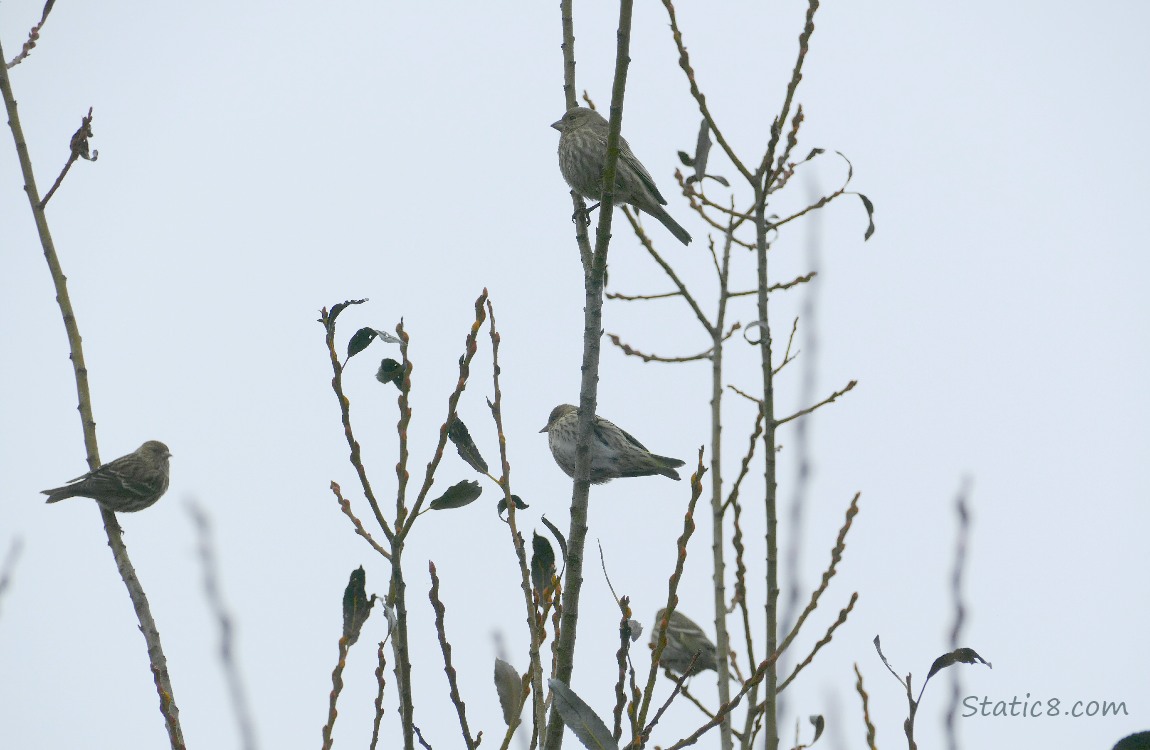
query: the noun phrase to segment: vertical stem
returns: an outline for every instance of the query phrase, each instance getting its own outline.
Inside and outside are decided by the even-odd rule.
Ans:
[[[711,452],[713,544],[713,587],[717,652],[716,665],[719,702],[724,705],[730,701],[729,668],[729,637],[726,625],[726,589],[725,585],[723,489],[721,467],[722,449],[721,436],[721,406],[723,390],[723,335],[728,299],[728,278],[730,254],[733,237],[733,227],[726,234],[720,273],[719,304],[716,322],[712,330],[712,396],[711,400],[712,444]],[[724,717],[720,727],[721,750],[730,750],[733,746],[730,717]]]
[[[77,388],[78,404],[89,468],[95,470],[100,464],[93,412],[81,337],[67,288],[67,281],[59,262],[38,191],[10,80],[3,50],[0,45],[0,93],[4,101],[25,183],[25,189],[53,282],[67,335]],[[98,505],[117,569],[126,587],[146,643],[150,664],[171,746],[175,750],[183,750],[185,745],[176,704],[158,629],[151,613],[149,603],[130,560],[115,513]]]
[[[405,584],[402,574],[401,561],[404,541],[401,535],[397,535],[392,545],[392,573],[390,589],[391,604],[395,610],[396,624],[394,633],[396,656],[395,674],[397,679],[400,707],[400,715],[403,734],[404,750],[414,750],[414,732],[411,675],[407,624],[408,616],[406,607]]]
[[[766,188],[761,180],[755,186],[755,210],[758,307],[763,394],[762,409],[764,420],[764,430],[766,545],[766,657],[771,660],[763,681],[765,722],[765,750],[777,750],[779,743],[777,719],[777,659],[775,655],[778,645],[778,629],[777,612],[779,589],[778,585],[776,435],[777,424],[774,418],[772,356],[772,345],[768,313],[768,290]]]

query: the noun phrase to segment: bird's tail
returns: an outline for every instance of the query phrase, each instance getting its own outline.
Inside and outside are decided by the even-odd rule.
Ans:
[[[658,220],[681,242],[685,245],[689,244],[692,239],[690,234],[681,226],[660,206],[654,206],[646,209],[652,216]]]
[[[656,470],[659,474],[673,479],[677,481],[680,480],[680,475],[673,469],[683,466],[685,462],[678,459],[662,456],[652,454],[652,458],[654,458],[658,465]]]
[[[73,487],[69,486],[65,486],[43,491],[40,493],[48,496],[47,503],[54,503],[75,496]]]

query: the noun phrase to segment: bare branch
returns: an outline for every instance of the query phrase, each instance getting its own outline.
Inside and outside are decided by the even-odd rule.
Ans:
[[[821,407],[834,402],[841,396],[852,390],[857,385],[857,381],[851,380],[844,388],[833,393],[828,397],[810,407],[801,410],[781,419],[776,421],[776,426],[780,426],[793,420],[811,413]]]

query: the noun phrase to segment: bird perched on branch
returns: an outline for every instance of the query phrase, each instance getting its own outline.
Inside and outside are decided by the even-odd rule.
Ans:
[[[683,461],[653,454],[631,435],[606,419],[595,416],[592,429],[590,481],[597,484],[623,477],[662,475],[678,481],[680,477],[674,469],[683,465]],[[578,414],[578,407],[563,403],[553,409],[544,428],[539,431],[548,433],[549,447],[559,467],[570,477],[574,477]]]
[[[109,462],[61,487],[42,491],[48,498],[47,502],[52,503],[75,496],[92,498],[107,509],[118,512],[135,512],[151,506],[166,492],[169,484],[169,460],[171,453],[164,443],[152,440],[146,442],[136,451]]]
[[[679,675],[693,676],[707,670],[717,670],[716,647],[698,624],[676,610],[671,613],[666,633],[667,642],[659,661],[660,666]],[[666,608],[658,610],[652,630],[651,649],[656,648],[660,626],[666,612]]]
[[[558,150],[561,173],[571,189],[585,198],[598,201],[602,199],[603,175],[607,154],[608,120],[594,110],[583,107],[575,107],[568,110],[561,119],[551,125],[561,133]],[[620,136],[614,195],[615,204],[629,204],[657,219],[683,244],[690,244],[692,237],[661,207],[668,203],[660,193],[649,173],[635,156],[626,140]]]

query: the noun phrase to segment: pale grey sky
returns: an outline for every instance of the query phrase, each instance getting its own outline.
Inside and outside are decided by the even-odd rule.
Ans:
[[[41,189],[51,184],[82,115],[92,106],[99,162],[77,164],[48,211],[84,338],[103,458],[110,460],[155,437],[173,449],[172,490],[154,509],[123,519],[127,543],[161,628],[189,748],[238,745],[185,503],[194,497],[211,513],[242,667],[262,747],[318,746],[340,629],[340,598],[350,570],[365,565],[369,590],[384,593],[387,567],[354,533],[327,490],[333,479],[355,496],[317,310],[347,298],[372,298],[340,319],[345,338],[362,324],[391,329],[402,316],[413,339],[413,475],[420,476],[442,416],[476,295],[489,287],[502,334],[502,383],[514,489],[532,506],[520,523],[542,530],[541,513],[566,530],[570,487],[538,433],[553,405],[577,398],[583,295],[567,190],[556,167],[554,121],[563,110],[558,4],[209,3],[59,5],[30,60],[11,71]],[[798,655],[858,590],[856,612],[787,695],[788,721],[826,713],[830,748],[864,746],[852,664],[863,672],[881,747],[901,746],[905,698],[870,646],[877,633],[895,668],[920,680],[948,643],[955,493],[968,476],[973,519],[965,593],[969,616],[964,641],[995,665],[963,669],[964,694],[995,700],[1125,701],[1128,717],[958,718],[964,747],[1108,747],[1128,732],[1150,728],[1147,564],[1150,345],[1143,228],[1147,195],[1146,6],[1126,1],[1101,12],[1083,3],[967,3],[960,7],[889,2],[823,4],[797,99],[807,114],[798,154],[817,146],[842,151],[854,164],[854,186],[875,201],[877,233],[864,244],[865,212],[849,198],[783,230],[773,249],[772,274],[781,281],[808,269],[808,232],[819,233],[817,376],[821,393],[858,378],[860,387],[810,420],[815,476],[804,511],[802,581],[816,583],[851,495],[863,493],[843,564]],[[0,147],[1,329],[6,366],[0,369],[0,550],[20,536],[25,549],[0,606],[0,747],[164,747],[166,740],[141,638],[90,501],[45,506],[38,492],[85,471],[65,338],[6,128]],[[526,667],[525,635],[513,551],[486,496],[465,510],[420,518],[407,554],[418,722],[434,748],[460,745],[427,600],[427,560],[436,561],[470,723],[495,743],[503,726],[491,680],[494,631],[502,632],[515,666]],[[791,69],[803,4],[680,3],[679,21],[713,112],[740,152],[757,161]],[[674,188],[675,151],[693,146],[699,123],[660,5],[638,4],[623,131],[696,241],[683,249],[653,220],[645,224],[670,261],[700,290],[712,289],[703,226]],[[662,603],[689,487],[655,478],[617,481],[592,492],[591,539],[601,541],[614,583],[646,625]],[[647,365],[604,348],[599,410],[659,453],[689,460],[707,439],[708,368]],[[617,617],[594,554],[586,575],[575,688],[604,715],[610,713]],[[394,393],[372,377],[388,346],[377,343],[348,367],[348,388],[377,491],[386,496],[394,477]],[[639,307],[608,303],[605,329],[658,354],[697,353],[707,341],[683,305],[670,301]],[[335,736],[339,746],[366,746],[371,731],[374,649],[383,621],[374,616],[350,658]],[[618,10],[596,3],[576,10],[578,85],[607,107]],[[649,294],[671,289],[618,217],[610,264],[612,291]],[[460,410],[490,463],[498,453],[483,398],[492,395],[487,334]],[[700,517],[680,607],[701,624],[710,620],[709,522]],[[775,206],[780,213],[842,179],[845,167],[829,157],[794,181]],[[0,35],[11,58],[43,4],[13,0],[0,6]],[[932,682],[918,719],[920,746],[937,746],[949,683]],[[754,388],[757,353],[733,345],[727,381]],[[700,723],[686,706],[652,739],[663,746]],[[777,298],[775,337],[782,342],[805,291]],[[779,382],[781,411],[800,407],[801,362]],[[753,415],[735,396],[726,403],[727,435],[740,436]],[[794,432],[783,430],[782,497],[794,488]],[[437,487],[474,476],[450,451]],[[396,736],[394,678],[389,676],[385,730]],[[713,171],[738,177],[715,150]]]

